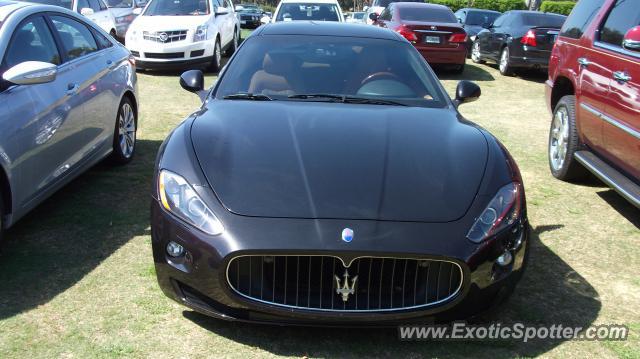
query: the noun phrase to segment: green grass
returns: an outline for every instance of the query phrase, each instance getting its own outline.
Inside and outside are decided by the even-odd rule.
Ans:
[[[624,323],[633,329],[627,342],[588,342],[539,340],[531,342],[406,343],[398,341],[394,330],[287,328],[230,323],[203,317],[165,298],[156,284],[150,247],[149,210],[152,168],[158,146],[170,130],[199,105],[197,97],[180,89],[176,74],[140,74],[140,140],[136,160],[122,168],[99,164],[41,205],[7,233],[8,243],[0,259],[0,358],[103,357],[257,357],[277,355],[300,357],[424,357],[464,356],[495,357],[547,356],[554,357],[640,357],[640,302],[640,255],[640,212],[597,181],[576,185],[556,181],[549,173],[545,155],[549,118],[544,102],[543,76],[528,75],[524,78],[504,78],[491,66],[469,66],[462,77],[442,74],[443,83],[451,94],[459,78],[475,79],[483,88],[481,100],[461,107],[462,114],[493,132],[507,146],[520,165],[527,191],[529,215],[534,231],[530,267],[511,300],[497,313],[483,319],[586,326],[591,324]],[[206,83],[211,84],[215,77],[209,73]]]

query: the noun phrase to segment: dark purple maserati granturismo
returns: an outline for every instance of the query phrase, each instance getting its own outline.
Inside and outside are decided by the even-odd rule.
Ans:
[[[380,28],[334,23],[295,22],[264,25],[245,40],[210,90],[204,90],[203,74],[196,69],[182,74],[181,86],[200,96],[204,104],[175,129],[160,148],[155,171],[152,206],[152,243],[158,281],[166,295],[197,311],[220,319],[283,324],[373,326],[432,321],[439,322],[471,317],[503,302],[520,278],[526,263],[529,233],[524,190],[518,168],[509,153],[490,133],[462,117],[456,108],[481,96],[478,85],[461,80],[452,101],[426,62],[409,42],[396,33]]]

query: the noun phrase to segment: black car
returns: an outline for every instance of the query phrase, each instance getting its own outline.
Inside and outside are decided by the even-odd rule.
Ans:
[[[463,26],[467,34],[467,56],[470,57],[472,44],[477,34],[496,20],[502,13],[496,11],[471,8],[463,8],[454,13],[458,20]]]
[[[261,19],[263,15],[263,11],[257,5],[253,4],[242,4],[237,7],[238,18],[239,18],[241,28],[246,28],[255,29],[261,25]]]
[[[471,57],[475,63],[483,63],[488,60],[498,62],[501,75],[512,75],[515,69],[520,68],[547,69],[552,48],[566,17],[562,15],[530,11],[508,11],[498,18],[484,30],[478,33],[472,46]]]
[[[151,220],[153,253],[159,285],[167,296],[201,313],[225,320],[318,325],[384,325],[431,320],[445,321],[472,316],[502,302],[509,295],[524,271],[529,235],[524,190],[518,168],[506,149],[487,131],[463,118],[456,106],[479,98],[480,88],[467,80],[459,82],[455,100],[451,100],[426,62],[408,41],[387,29],[342,23],[291,22],[263,25],[244,41],[211,90],[205,92],[202,72],[194,70],[182,74],[180,84],[203,99],[202,107],[179,125],[161,145],[155,169]]]

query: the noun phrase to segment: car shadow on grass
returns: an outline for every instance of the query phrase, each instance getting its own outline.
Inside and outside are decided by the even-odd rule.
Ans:
[[[132,162],[124,166],[113,166],[105,162],[100,163],[68,184],[22,219],[6,233],[6,242],[0,255],[0,320],[4,319],[45,304],[72,286],[132,238],[149,234],[149,197],[154,162],[160,141],[138,140],[136,154]]]
[[[341,357],[382,356],[404,357],[441,356],[505,357],[541,355],[561,344],[564,340],[536,339],[525,343],[511,340],[450,342],[440,341],[407,342],[398,340],[396,329],[375,329],[284,327],[228,322],[207,317],[191,311],[184,311],[184,316],[204,329],[251,347],[256,347],[276,355],[295,356]],[[530,262],[523,278],[510,300],[499,309],[485,314],[475,319],[473,324],[500,322],[504,325],[519,322],[534,326],[560,324],[564,326],[583,327],[591,325],[597,317],[601,307],[597,292],[589,283],[551,250],[540,239],[541,233],[558,229],[563,225],[537,227],[532,233]]]
[[[458,80],[481,81],[495,81],[494,76],[489,72],[477,65],[467,64],[462,74],[457,74],[446,68],[442,68],[434,67],[434,70],[440,80]]]
[[[612,189],[611,189],[601,191],[596,193],[619,213],[638,229],[640,229],[640,209],[637,208]]]

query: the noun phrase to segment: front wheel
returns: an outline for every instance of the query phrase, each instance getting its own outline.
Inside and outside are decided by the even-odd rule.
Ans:
[[[579,150],[579,141],[576,124],[575,96],[564,96],[559,101],[554,110],[549,136],[548,153],[550,169],[553,176],[564,181],[571,181],[583,178],[587,173],[586,169],[577,162],[574,157],[574,153]]]
[[[120,104],[116,119],[115,133],[114,136],[113,151],[111,157],[112,162],[119,164],[125,164],[131,161],[134,155],[136,147],[137,118],[137,114],[134,109],[133,103],[128,97],[124,97]]]
[[[2,193],[0,193],[0,253],[2,250],[4,234],[4,226],[3,219],[4,213],[3,204],[3,200]]]
[[[222,56],[221,55],[221,48],[220,41],[221,40],[217,39],[214,48],[213,59],[209,67],[211,71],[215,72],[219,72],[221,65]]]
[[[482,64],[486,62],[483,60],[482,59],[480,49],[480,44],[478,40],[475,40],[473,43],[471,53],[471,58],[473,62],[477,64]]]

